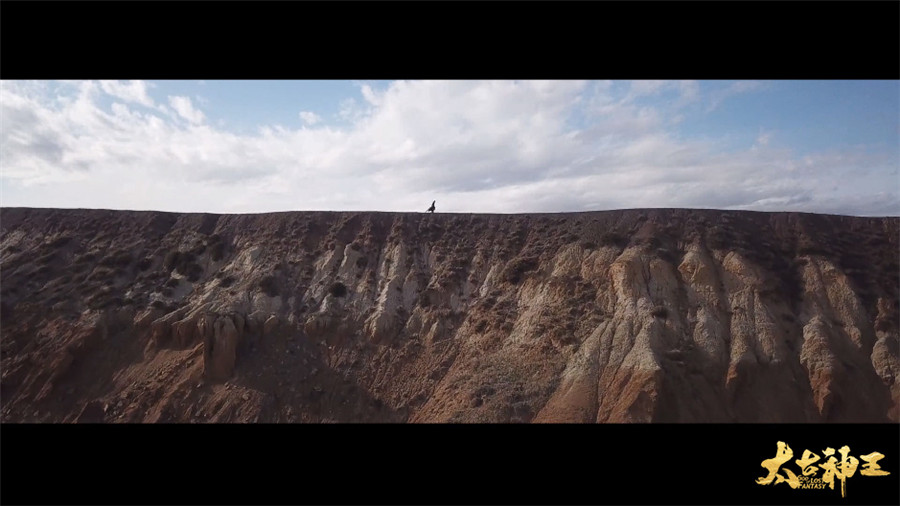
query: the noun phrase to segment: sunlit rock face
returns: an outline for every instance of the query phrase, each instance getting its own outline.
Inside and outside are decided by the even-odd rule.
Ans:
[[[0,278],[3,421],[176,422],[894,422],[900,420],[898,274],[900,263],[900,219],[801,214],[665,209],[558,214],[503,215],[306,212],[242,215],[6,208],[0,211]]]

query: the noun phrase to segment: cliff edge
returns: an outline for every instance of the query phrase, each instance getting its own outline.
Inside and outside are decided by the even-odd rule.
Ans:
[[[345,212],[294,212],[248,215],[183,214],[156,212],[6,208],[0,210],[0,328],[2,421],[127,422],[900,422],[900,309],[900,218],[867,218],[808,214],[669,209],[512,215]]]

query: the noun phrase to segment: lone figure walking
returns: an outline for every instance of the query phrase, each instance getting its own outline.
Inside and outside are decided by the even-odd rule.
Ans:
[[[435,202],[437,201],[433,201],[432,205],[428,208],[427,212],[433,213],[435,210]]]

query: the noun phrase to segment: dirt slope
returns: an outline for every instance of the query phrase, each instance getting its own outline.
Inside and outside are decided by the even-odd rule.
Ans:
[[[241,215],[5,208],[0,211],[0,318],[2,421],[173,422],[193,421],[380,422],[879,422],[900,420],[898,272],[900,265],[900,218],[865,218],[803,214],[661,209],[561,214],[502,215],[305,212]]]

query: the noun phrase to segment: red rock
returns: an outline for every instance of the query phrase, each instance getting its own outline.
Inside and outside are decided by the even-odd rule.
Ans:
[[[662,209],[543,215],[433,215],[425,222],[420,214],[311,212],[229,215],[3,208],[0,238],[3,422],[37,419],[51,421],[305,421],[340,420],[438,422],[900,422],[900,314],[898,296],[900,219],[801,214]],[[197,280],[168,287],[167,280],[187,273]],[[240,388],[215,388],[226,379]],[[202,389],[204,376],[214,388]]]

